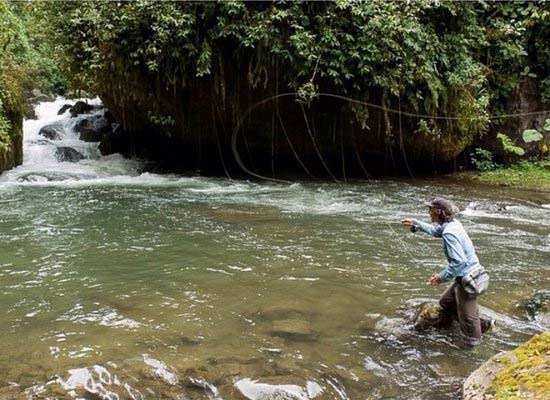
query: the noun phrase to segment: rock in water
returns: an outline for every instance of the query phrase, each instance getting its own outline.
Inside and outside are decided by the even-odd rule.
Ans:
[[[108,119],[102,116],[97,115],[85,118],[78,122],[74,128],[76,132],[80,133],[80,140],[87,142],[98,142],[102,140],[106,134],[110,133],[112,130],[111,124]]]
[[[93,129],[84,129],[80,134],[79,139],[85,142],[100,142],[102,139],[103,135],[99,132]]]
[[[40,135],[45,137],[51,140],[60,140],[63,134],[63,129],[61,125],[56,123],[53,124],[50,124],[45,126],[40,129],[39,134]]]
[[[76,117],[78,115],[87,113],[92,112],[95,108],[95,107],[86,103],[82,101],[78,101],[70,108],[70,112],[72,117]]]
[[[472,202],[472,203],[467,207],[473,210],[494,213],[506,211],[506,206],[493,203]]]
[[[68,147],[57,147],[55,151],[55,154],[59,162],[77,162],[85,158],[81,153],[72,148]]]
[[[536,315],[542,312],[550,312],[550,291],[541,290],[543,291],[538,291],[527,301],[525,305],[525,309],[530,319],[535,319]]]
[[[529,319],[539,323],[546,329],[550,329],[550,291],[542,290],[537,292],[525,303],[524,308],[527,315]]]
[[[60,115],[62,115],[66,111],[72,107],[72,105],[70,104],[67,104],[63,105],[60,109],[57,114]]]
[[[441,306],[437,303],[433,302],[422,303],[418,308],[417,311],[413,318],[412,322],[414,329],[420,331],[439,326],[442,316],[442,310]]]

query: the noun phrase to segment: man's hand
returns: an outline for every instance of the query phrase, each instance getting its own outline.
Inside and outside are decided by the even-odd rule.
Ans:
[[[402,224],[408,227],[414,226],[415,222],[415,220],[413,219],[404,219],[400,221]]]
[[[434,275],[429,278],[427,283],[432,286],[436,286],[440,284],[441,283],[441,279],[437,273],[436,275]]]

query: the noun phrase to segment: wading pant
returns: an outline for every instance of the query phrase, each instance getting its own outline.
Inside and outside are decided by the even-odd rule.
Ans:
[[[489,321],[480,319],[476,297],[471,297],[467,294],[459,283],[455,281],[442,295],[439,302],[443,310],[442,319],[440,325],[443,327],[448,327],[454,319],[458,320],[462,332],[468,337],[480,340],[482,331],[485,331],[489,325]]]

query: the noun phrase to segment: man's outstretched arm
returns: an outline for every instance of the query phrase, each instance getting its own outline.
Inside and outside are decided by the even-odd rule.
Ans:
[[[406,226],[413,226],[418,229],[432,236],[437,237],[442,237],[442,229],[441,225],[434,225],[413,219],[404,219],[400,222]]]

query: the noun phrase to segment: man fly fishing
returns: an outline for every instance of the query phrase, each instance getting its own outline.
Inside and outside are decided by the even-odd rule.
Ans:
[[[453,283],[447,288],[439,300],[442,309],[441,327],[448,327],[454,319],[458,320],[462,332],[468,337],[474,339],[480,339],[482,334],[489,330],[494,324],[494,320],[487,320],[479,317],[479,312],[477,302],[477,296],[481,294],[486,290],[488,283],[488,275],[480,264],[471,239],[460,222],[454,216],[452,204],[446,198],[437,198],[427,204],[432,224],[427,223],[413,219],[402,219],[402,224],[410,228],[413,232],[418,229],[432,236],[442,238],[444,254],[447,258],[448,264],[441,272],[430,277],[427,283],[434,286],[454,279]]]

